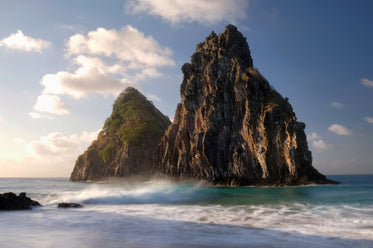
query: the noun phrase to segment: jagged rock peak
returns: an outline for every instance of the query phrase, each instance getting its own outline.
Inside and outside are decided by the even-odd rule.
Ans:
[[[288,185],[314,183],[331,183],[312,166],[312,157],[308,147],[304,131],[305,124],[297,121],[295,114],[287,99],[283,97],[271,87],[267,80],[254,68],[248,45],[245,38],[233,25],[228,25],[222,34],[217,35],[213,32],[201,43],[196,46],[196,51],[191,57],[191,62],[183,65],[182,70],[184,77],[180,89],[182,102],[178,104],[173,123],[168,129],[160,144],[157,154],[157,170],[177,178],[190,178],[206,180],[217,185]]]
[[[248,44],[245,37],[239,32],[235,26],[231,25],[227,25],[224,32],[217,36],[213,30],[203,43],[199,43],[196,47],[196,53],[192,57],[192,63],[200,61],[193,61],[193,58],[198,59],[200,53],[204,55],[209,55],[213,57],[226,57],[232,59],[237,59],[241,63],[243,67],[253,67],[253,64]]]
[[[154,168],[156,148],[165,131],[170,124],[169,118],[165,116],[149,101],[137,89],[129,87],[122,92],[114,102],[112,112],[105,122],[103,129],[99,134],[97,138],[83,154],[78,157],[74,168],[70,178],[71,181],[86,181],[101,180],[113,177],[145,176],[150,174]]]

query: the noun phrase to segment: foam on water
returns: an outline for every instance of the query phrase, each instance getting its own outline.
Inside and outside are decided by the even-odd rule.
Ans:
[[[12,186],[12,181],[0,180],[0,190],[5,191],[28,191],[31,197],[41,202],[45,206],[31,211],[0,212],[0,247],[67,247],[108,247],[304,247],[373,247],[373,205],[372,186],[336,186],[244,188],[222,188],[204,187],[188,184],[175,184],[168,182],[129,183],[125,184],[117,183],[72,183],[62,180],[54,180],[22,181],[23,185]],[[56,209],[58,202],[76,202],[84,205],[83,209]]]
[[[313,198],[315,187],[281,188],[268,188],[264,189],[250,188],[238,188],[234,189],[201,187],[193,185],[174,184],[167,182],[151,182],[139,184],[92,184],[80,191],[74,192],[61,192],[59,196],[54,198],[48,197],[43,200],[45,205],[54,205],[60,202],[77,202],[85,205],[87,210],[105,213],[115,213],[124,216],[134,216],[159,220],[214,224],[292,232],[311,235],[321,235],[327,237],[340,237],[352,239],[364,239],[373,240],[373,203],[361,205],[360,203],[346,204],[344,200],[339,198],[339,192],[328,193],[339,199],[338,203],[336,199],[327,199],[334,204],[315,202]],[[251,192],[255,199],[248,197]],[[282,201],[277,200],[279,196]]]
[[[98,204],[120,205],[127,204],[143,204],[166,203],[192,203],[199,200],[203,200],[203,197],[197,186],[189,185],[177,185],[166,182],[156,182],[158,183],[124,184],[94,184],[87,188],[79,192],[62,192],[56,197],[47,196],[47,198],[43,200],[48,204],[55,204],[59,202],[76,202],[89,205]]]

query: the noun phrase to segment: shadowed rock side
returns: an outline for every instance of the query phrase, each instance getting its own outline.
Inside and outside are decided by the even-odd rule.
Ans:
[[[196,51],[191,58],[191,63],[187,63],[182,66],[184,77],[180,90],[182,101],[177,107],[173,123],[168,129],[160,144],[157,154],[157,169],[163,173],[181,179],[192,178],[206,180],[216,185],[228,185],[232,186],[247,185],[293,185],[315,183],[321,184],[334,183],[318,172],[312,165],[312,157],[307,145],[306,136],[304,132],[305,124],[297,121],[291,106],[280,94],[276,92],[254,67],[246,39],[233,25],[228,25],[223,33],[218,36],[213,32],[207,37],[205,41],[197,45]]]
[[[78,157],[74,168],[70,178],[71,181],[84,181],[101,180],[113,177],[149,176],[154,168],[156,148],[170,123],[169,119],[165,116],[137,90],[133,88],[128,88],[118,96],[114,104],[112,114],[105,122],[103,129],[99,134],[97,138],[83,154]]]

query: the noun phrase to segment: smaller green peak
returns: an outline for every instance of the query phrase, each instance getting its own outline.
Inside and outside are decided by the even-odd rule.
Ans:
[[[135,88],[131,87],[128,87],[124,90],[123,90],[117,98],[114,104],[115,105],[119,105],[125,102],[133,100],[140,101],[146,101],[146,97]]]
[[[128,87],[121,93],[128,94],[132,94],[134,93],[142,95],[136,88],[132,87]]]

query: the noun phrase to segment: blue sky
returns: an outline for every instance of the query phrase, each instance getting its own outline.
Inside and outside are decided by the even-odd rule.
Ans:
[[[305,122],[309,145],[317,169],[326,174],[373,174],[373,31],[373,2],[333,0],[319,1],[259,0],[188,0],[162,0],[73,0],[56,1],[46,0],[16,0],[0,2],[0,177],[68,177],[79,154],[83,152],[94,138],[111,112],[111,108],[116,96],[127,86],[134,86],[141,90],[162,112],[172,118],[180,98],[179,92],[182,76],[180,69],[182,64],[189,61],[197,43],[202,42],[212,30],[220,34],[227,24],[233,23],[247,38],[255,65],[281,95],[289,98],[299,121]]]

